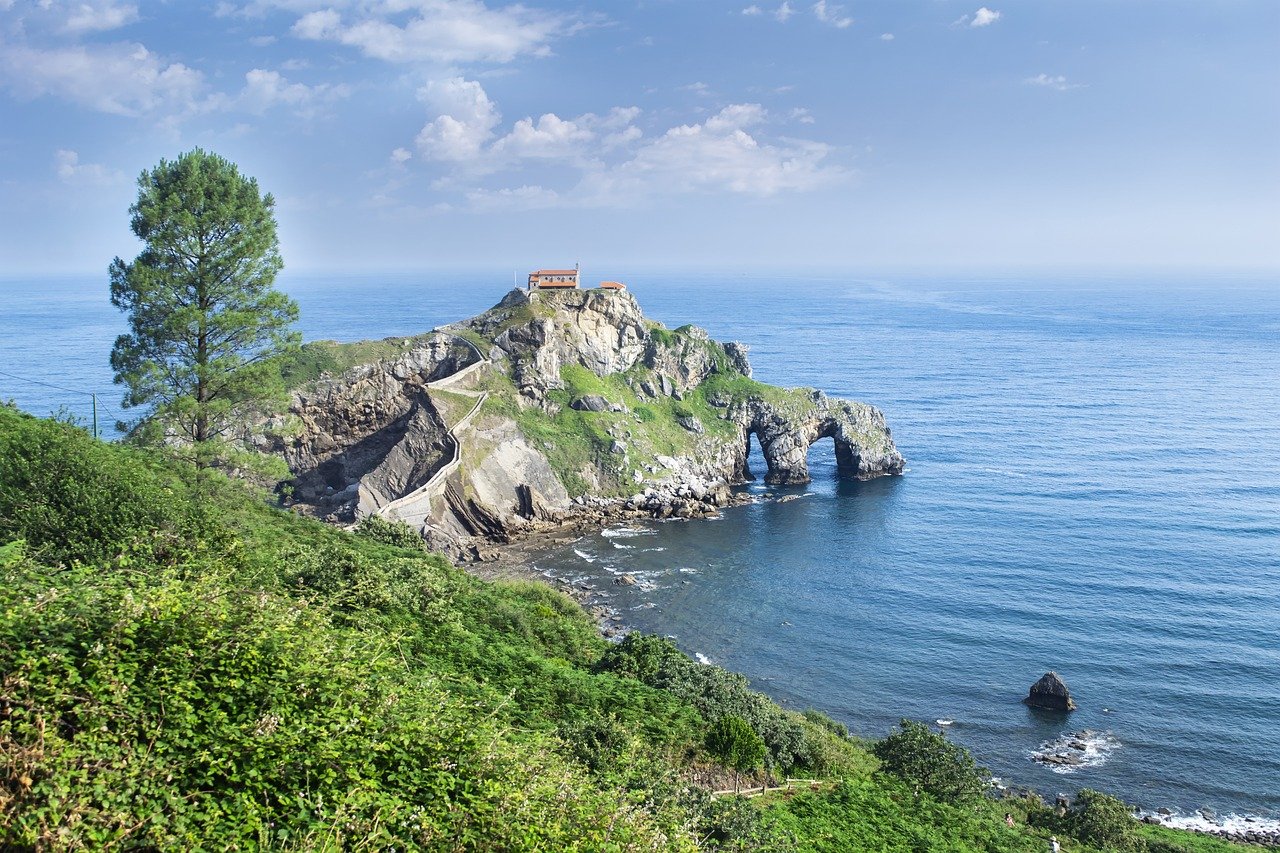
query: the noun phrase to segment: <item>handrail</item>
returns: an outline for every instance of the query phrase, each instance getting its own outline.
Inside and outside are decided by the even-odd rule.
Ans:
[[[468,425],[488,397],[488,391],[482,391],[472,408],[455,424],[446,431],[446,435],[453,444],[451,460],[434,473],[425,484],[411,492],[400,497],[379,508],[374,512],[381,517],[387,517],[390,512],[402,506],[419,500],[447,478],[461,464],[461,443],[456,433]],[[477,354],[479,360],[441,379],[426,383],[424,387],[429,390],[442,388],[446,383],[455,382],[470,373],[491,363],[472,342],[461,336],[438,332],[463,342]],[[456,391],[469,396],[472,392]]]

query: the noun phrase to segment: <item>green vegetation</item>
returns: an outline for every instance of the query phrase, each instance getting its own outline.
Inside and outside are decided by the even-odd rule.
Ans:
[[[110,267],[112,303],[128,315],[130,333],[119,336],[110,355],[116,383],[128,386],[122,405],[150,407],[142,433],[168,445],[176,441],[193,450],[194,463],[203,468],[231,454],[227,434],[242,427],[250,413],[284,401],[276,359],[297,346],[300,336],[288,330],[299,314],[296,304],[272,286],[283,263],[279,254],[272,195],[261,195],[256,181],[241,175],[233,163],[197,148],[141,174],[137,201],[130,207],[132,231],[146,246],[131,264],[116,257]]]
[[[1133,823],[1114,801],[1087,794],[1075,811],[1059,817],[1036,799],[941,798],[900,778],[831,719],[782,710],[731,672],[694,663],[663,639],[635,636],[610,647],[576,603],[543,585],[483,583],[427,553],[411,529],[372,518],[351,534],[280,511],[241,484],[207,473],[198,492],[190,466],[149,452],[95,441],[79,429],[0,407],[0,848],[17,850],[142,849],[283,849],[911,851],[1042,851],[1048,834],[1082,836],[1066,845],[1074,853],[1137,837],[1152,851],[1226,851],[1229,845]],[[716,799],[692,783],[693,774],[756,767],[761,762],[778,773],[816,777],[815,789]],[[1017,828],[1002,825],[1005,810],[1018,814]]]
[[[739,771],[752,770],[761,765],[766,752],[766,746],[763,740],[747,722],[740,717],[725,715],[712,723],[706,739],[708,753],[726,766]]]
[[[878,742],[873,749],[883,771],[895,775],[911,786],[916,793],[925,792],[944,802],[961,802],[975,798],[983,792],[989,773],[978,768],[967,751],[949,742],[943,735],[932,732],[922,723],[904,719],[900,722],[898,730]]]
[[[285,386],[290,390],[327,375],[335,378],[353,367],[394,358],[402,354],[412,346],[430,339],[433,335],[427,334],[408,338],[400,337],[343,343],[325,340],[308,342],[282,361],[280,369]]]

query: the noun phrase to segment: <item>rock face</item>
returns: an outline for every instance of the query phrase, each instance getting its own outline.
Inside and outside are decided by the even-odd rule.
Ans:
[[[746,469],[747,443],[753,433],[759,442],[768,467],[765,479],[767,483],[783,485],[803,484],[810,481],[807,463],[808,447],[821,438],[833,438],[838,469],[841,474],[852,479],[870,479],[878,476],[901,473],[906,462],[893,444],[882,412],[866,404],[830,399],[822,391],[812,391],[808,405],[793,402],[773,403],[765,399],[749,399],[736,414],[744,430],[744,445],[737,476],[739,480],[750,478]]]
[[[807,452],[815,440],[833,439],[840,474],[858,480],[901,473],[904,466],[880,411],[870,405],[830,398],[818,390],[777,388],[753,381],[745,345],[719,343],[692,325],[670,330],[645,318],[631,293],[600,290],[514,291],[488,312],[442,329],[403,353],[296,389],[288,417],[266,447],[289,463],[295,499],[321,516],[346,522],[373,512],[410,523],[435,547],[457,554],[491,541],[604,512],[690,518],[712,513],[733,501],[729,487],[753,478],[746,463],[752,434],[764,450],[769,484],[808,482]]]
[[[1066,712],[1076,709],[1076,705],[1065,683],[1057,673],[1050,671],[1044,675],[1031,686],[1028,697],[1022,701],[1029,706],[1041,709]]]

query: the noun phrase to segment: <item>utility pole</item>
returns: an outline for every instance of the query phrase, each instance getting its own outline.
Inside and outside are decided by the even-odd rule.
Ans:
[[[93,434],[95,439],[99,438],[96,393],[91,393],[93,418]]]

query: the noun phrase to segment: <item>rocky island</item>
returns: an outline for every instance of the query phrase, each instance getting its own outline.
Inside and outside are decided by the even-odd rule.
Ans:
[[[819,390],[775,387],[753,380],[745,345],[716,342],[694,325],[670,329],[646,317],[629,291],[608,289],[514,290],[481,315],[416,337],[354,344],[310,343],[286,377],[294,387],[288,414],[273,421],[258,447],[283,457],[292,473],[287,490],[296,506],[325,519],[347,523],[372,514],[410,524],[436,549],[458,557],[473,556],[483,545],[566,524],[620,516],[697,517],[733,501],[731,487],[753,478],[747,462],[750,438],[755,435],[767,463],[766,482],[797,485],[808,481],[807,452],[813,441],[832,438],[841,475],[860,480],[901,473],[904,465],[880,410],[870,405],[831,398]]]

